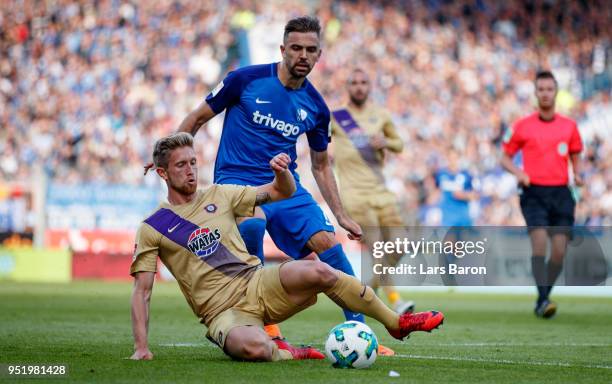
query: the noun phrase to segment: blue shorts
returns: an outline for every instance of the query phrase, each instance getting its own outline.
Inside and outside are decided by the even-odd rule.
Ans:
[[[443,215],[442,222],[442,226],[447,227],[469,227],[473,225],[473,223],[469,215]]]
[[[266,216],[267,224],[266,229],[277,247],[291,257],[297,259],[309,255],[312,251],[305,246],[308,241],[315,233],[322,231],[334,233],[334,227],[313,198],[308,191],[298,184],[296,192],[291,198],[276,202],[266,204],[261,206]]]

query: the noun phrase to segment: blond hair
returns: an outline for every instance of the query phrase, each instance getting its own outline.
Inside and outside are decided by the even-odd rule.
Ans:
[[[184,132],[178,132],[160,139],[155,144],[153,154],[153,161],[156,167],[167,169],[170,155],[173,150],[177,148],[188,146],[193,148],[193,137],[191,134]]]

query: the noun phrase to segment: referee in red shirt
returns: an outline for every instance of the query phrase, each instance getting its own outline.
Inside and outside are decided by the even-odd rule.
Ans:
[[[575,203],[568,185],[568,160],[571,160],[576,185],[581,186],[583,182],[580,172],[579,155],[583,147],[580,135],[575,121],[555,112],[555,99],[557,92],[557,82],[550,70],[537,73],[535,81],[535,93],[538,104],[538,111],[518,120],[505,138],[503,148],[504,152],[501,163],[504,168],[515,175],[521,185],[520,206],[529,231],[532,248],[532,269],[538,292],[535,313],[538,317],[549,318],[555,314],[557,307],[555,303],[549,300],[550,291],[561,271],[569,237],[568,227],[573,226]],[[520,169],[513,164],[512,157],[522,149],[524,169]],[[551,255],[546,263],[546,252],[549,233],[551,237]],[[556,231],[549,227],[561,227]]]

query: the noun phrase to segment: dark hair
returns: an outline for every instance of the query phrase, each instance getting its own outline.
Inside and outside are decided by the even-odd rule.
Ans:
[[[369,76],[367,72],[364,69],[360,67],[354,67],[354,68],[350,70],[349,75],[347,79],[347,82],[350,83],[355,73],[360,73],[364,75],[367,79],[369,83]]]
[[[193,147],[193,138],[191,134],[184,132],[178,132],[160,139],[155,143],[153,155],[153,161],[156,167],[167,169],[170,154],[174,149],[186,146]]]
[[[301,33],[310,32],[315,32],[319,37],[320,35],[321,27],[319,21],[316,17],[308,16],[302,16],[289,20],[285,26],[283,40],[285,42],[290,32],[303,32]]]
[[[551,79],[554,81],[555,85],[556,88],[557,86],[557,81],[552,72],[548,70],[541,70],[536,73],[536,76],[534,82],[536,82],[541,79]]]

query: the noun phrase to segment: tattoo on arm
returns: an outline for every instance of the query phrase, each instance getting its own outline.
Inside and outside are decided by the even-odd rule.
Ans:
[[[259,206],[267,203],[271,201],[271,197],[269,193],[267,192],[259,192],[261,193],[257,193],[255,203],[256,206]]]

